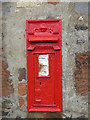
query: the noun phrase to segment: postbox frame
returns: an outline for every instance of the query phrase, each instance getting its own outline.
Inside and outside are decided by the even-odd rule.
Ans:
[[[27,95],[28,99],[28,111],[31,112],[62,112],[62,53],[61,48],[62,44],[61,46],[62,41],[61,32],[61,19],[49,19],[45,20],[26,20],[26,39],[27,43],[26,41],[27,57],[27,85],[28,91],[27,89],[28,97]],[[57,101],[56,104],[52,105],[35,106],[34,101],[34,86],[35,82],[34,80],[35,76],[34,69],[35,66],[33,65],[34,59],[33,55],[34,57],[37,54],[53,54],[57,55],[55,57],[55,61],[54,66],[57,66],[57,62],[60,61],[59,66],[58,68],[59,72],[55,71],[55,74],[59,76],[58,83],[56,83],[55,90],[55,96],[56,96],[55,100]],[[46,50],[43,49],[43,45],[41,45],[41,46],[40,50],[38,45],[37,44],[37,48],[33,47],[28,45],[29,42],[32,42],[33,38],[35,42],[37,42],[37,37],[34,38],[34,37],[30,39],[29,40],[28,33],[29,35],[29,30],[28,25],[31,23],[36,23],[38,22],[59,22],[59,34],[60,32],[59,39],[59,47],[57,46],[52,46],[51,44],[48,46],[49,47],[45,46]],[[57,36],[56,38],[54,37],[49,37],[51,38],[46,37],[46,39],[44,36],[44,40],[45,40],[49,41],[53,39],[53,41],[57,40]],[[57,77],[55,76],[54,80],[57,80]],[[51,50],[47,51],[48,47]],[[41,42],[42,40],[42,38],[38,38],[39,39],[40,39]],[[59,50],[61,52],[56,52]],[[49,77],[51,76],[47,76],[47,78]],[[45,43],[41,43],[43,44]],[[50,71],[50,68],[49,69]]]

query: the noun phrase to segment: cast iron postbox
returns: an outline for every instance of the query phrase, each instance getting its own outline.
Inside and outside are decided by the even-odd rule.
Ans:
[[[27,49],[27,73],[28,91],[28,111],[45,112],[62,112],[62,81],[61,83],[62,75],[62,66],[61,47],[61,20],[59,19],[49,19],[45,20],[26,20],[26,31]]]

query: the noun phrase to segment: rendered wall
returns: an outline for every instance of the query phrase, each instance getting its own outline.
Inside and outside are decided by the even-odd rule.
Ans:
[[[0,60],[2,63],[2,98],[3,96],[2,103],[2,116],[8,118],[47,118],[52,117],[50,118],[71,117],[88,117],[88,53],[88,13],[87,8],[88,10],[88,4],[86,3],[73,3],[65,2],[55,3],[41,2],[37,3],[29,2],[25,3],[19,2],[2,2],[4,3],[0,4],[2,7],[2,15],[0,18],[2,17],[2,47],[0,44],[0,52],[2,49],[2,58],[0,55]],[[26,77],[27,73],[26,62],[26,20],[30,20],[28,19],[62,19],[62,67],[63,71],[62,75],[63,105],[63,112],[61,113],[28,113],[27,110],[27,81]],[[86,9],[83,8],[85,7]]]

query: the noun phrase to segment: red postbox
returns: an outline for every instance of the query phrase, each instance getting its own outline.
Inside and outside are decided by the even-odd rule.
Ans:
[[[62,65],[61,46],[61,20],[59,19],[48,19],[46,20],[26,20],[26,32],[27,48],[26,46],[27,52],[27,83],[28,89],[28,111],[39,112],[62,112]]]

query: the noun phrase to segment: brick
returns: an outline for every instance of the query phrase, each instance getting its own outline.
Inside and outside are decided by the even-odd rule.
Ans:
[[[10,78],[9,80],[10,75],[10,72],[6,69],[8,68],[8,64],[6,59],[5,57],[2,61],[2,96],[6,96],[4,97],[8,96],[12,93],[14,93],[14,92],[13,83],[12,85]]]
[[[22,81],[23,79],[26,80],[26,69],[24,68],[19,68],[18,74],[19,72],[19,78],[18,76],[19,81]]]
[[[75,58],[76,63],[75,78],[75,84],[76,94],[78,95],[79,94],[83,96],[88,95],[88,54],[90,53],[86,52],[83,52],[85,53],[76,53],[76,60]]]
[[[23,107],[21,106],[25,105],[25,101],[24,101],[23,97],[20,97],[19,100],[19,107]]]
[[[26,95],[26,83],[19,83],[18,86],[18,93],[22,96]]]

